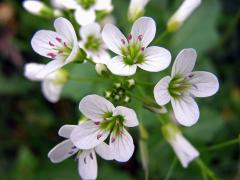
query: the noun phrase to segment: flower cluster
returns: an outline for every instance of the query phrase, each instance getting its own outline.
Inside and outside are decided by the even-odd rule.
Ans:
[[[134,140],[128,131],[130,127],[137,127],[139,123],[136,112],[131,108],[123,106],[131,100],[132,90],[138,83],[134,75],[138,73],[137,68],[150,72],[159,72],[164,70],[170,65],[172,57],[170,51],[162,47],[150,45],[156,34],[156,23],[152,18],[143,16],[145,7],[149,1],[145,0],[137,1],[131,0],[128,14],[130,22],[134,21],[131,32],[125,37],[120,29],[110,23],[103,25],[99,22],[94,22],[114,10],[110,0],[52,0],[52,6],[62,14],[66,9],[72,11],[77,22],[80,26],[78,35],[71,22],[64,17],[58,17],[54,22],[55,31],[49,30],[41,30],[35,33],[31,41],[32,49],[40,55],[51,60],[47,64],[29,63],[25,65],[25,76],[30,80],[42,82],[42,91],[47,100],[53,103],[58,101],[65,84],[70,78],[70,73],[65,65],[77,63],[93,63],[97,72],[104,80],[108,80],[113,83],[113,88],[104,90],[105,98],[95,94],[83,97],[79,105],[79,110],[84,116],[86,120],[80,121],[78,125],[65,125],[60,128],[59,135],[66,139],[51,150],[48,156],[53,163],[58,163],[71,156],[77,155],[79,175],[84,179],[97,179],[97,161],[96,154],[106,160],[115,160],[121,162],[126,162],[131,158],[134,152]],[[152,91],[156,101],[147,107],[152,110],[163,107],[169,110],[163,112],[171,114],[171,109],[164,107],[167,103],[171,102],[174,118],[169,118],[169,121],[176,118],[177,122],[168,122],[162,126],[162,132],[165,138],[173,148],[182,165],[186,168],[190,162],[199,156],[199,152],[183,137],[179,125],[192,126],[199,120],[200,112],[194,97],[206,97],[211,96],[217,92],[219,87],[218,79],[214,74],[203,71],[193,71],[197,57],[196,51],[191,48],[181,50],[173,64],[171,75],[161,78]],[[170,32],[176,31],[193,11],[202,2],[198,0],[194,1],[186,0],[168,22],[166,29]],[[45,12],[51,15],[52,9],[41,2],[26,0],[23,4],[26,9],[34,14],[40,15]],[[144,96],[137,99],[142,101],[144,106]],[[117,55],[113,57],[111,51]]]

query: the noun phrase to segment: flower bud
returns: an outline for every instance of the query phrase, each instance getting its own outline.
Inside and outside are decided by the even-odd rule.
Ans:
[[[53,10],[45,4],[40,1],[34,0],[25,0],[23,3],[23,7],[30,13],[34,15],[45,17],[54,17]]]
[[[130,22],[133,22],[144,14],[144,9],[147,4],[150,1],[148,0],[131,0],[128,12],[128,17]]]
[[[131,97],[127,95],[125,95],[123,99],[123,102],[127,103],[131,101]]]
[[[163,135],[172,147],[177,156],[181,163],[184,168],[187,168],[189,163],[195,159],[199,156],[199,152],[187,141],[181,133],[181,132],[176,125],[170,123],[168,124],[167,124],[162,127],[162,131]]]
[[[130,89],[131,88],[135,85],[135,81],[132,77],[131,79],[126,80],[125,84],[126,88]]]
[[[108,90],[104,92],[104,95],[107,99],[111,98],[112,92]]]
[[[106,75],[108,72],[108,70],[105,64],[103,64],[99,63],[95,65],[95,69],[98,75],[103,76],[101,75]]]
[[[120,88],[122,86],[121,82],[117,82],[115,83],[114,84],[115,89],[116,88]]]
[[[183,23],[192,13],[201,3],[201,0],[185,0],[175,13],[170,19],[167,24],[167,28],[169,32],[173,32],[179,29],[180,27]]]

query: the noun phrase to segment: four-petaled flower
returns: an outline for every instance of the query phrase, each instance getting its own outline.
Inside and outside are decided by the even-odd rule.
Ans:
[[[156,46],[146,47],[150,44],[154,37],[156,32],[156,25],[153,19],[148,17],[142,17],[134,22],[130,35],[129,34],[127,39],[118,28],[111,24],[108,24],[103,28],[102,37],[109,49],[119,55],[108,61],[107,66],[112,73],[118,75],[127,76],[135,74],[137,67],[139,67],[144,70],[152,72],[157,72],[162,70],[168,67],[170,63],[171,59],[171,55],[169,51],[164,48],[158,47]]]
[[[90,120],[82,123],[76,128],[72,132],[70,137],[74,145],[80,149],[89,149],[94,147],[100,144],[106,140],[110,133],[111,133],[109,141],[110,150],[114,159],[118,161],[123,162],[128,161],[132,155],[134,151],[134,147],[133,140],[131,136],[124,127],[133,127],[139,125],[138,120],[135,111],[126,107],[120,106],[115,108],[111,102],[100,96],[96,95],[88,95],[81,100],[79,107],[80,111]]]
[[[79,42],[79,46],[83,49],[84,49],[87,54],[88,58],[90,58],[96,63],[106,64],[110,59],[110,55],[109,54],[106,50],[106,48],[101,36],[101,28],[99,24],[97,23],[94,23],[83,26],[80,29],[80,35],[82,39],[83,40]]]
[[[43,64],[33,63],[29,63],[25,65],[24,75],[29,79],[35,81],[42,81],[42,91],[47,100],[53,103],[57,102],[59,100],[62,89],[68,78],[68,74],[65,70],[61,69],[59,69],[42,78],[37,77],[37,74],[46,66]]]
[[[198,71],[192,72],[196,61],[197,55],[195,49],[183,49],[178,55],[173,65],[172,70],[171,77],[167,76],[161,79],[156,85],[154,89],[154,95],[156,102],[160,105],[164,105],[171,101],[174,113],[176,118],[179,123],[185,126],[191,126],[197,122],[199,118],[199,111],[198,106],[193,97],[206,97],[211,96],[218,91],[219,85],[217,77],[213,74],[208,72],[202,71]]]
[[[79,175],[84,179],[89,180],[89,179],[93,180],[97,178],[97,162],[96,153],[101,157],[106,160],[110,160],[114,159],[112,158],[109,146],[105,143],[104,142],[93,148],[85,150],[78,149],[72,142],[69,138],[71,133],[74,129],[78,127],[79,126],[73,125],[65,125],[60,128],[60,129],[58,133],[61,137],[67,138],[67,139],[55,146],[48,154],[48,156],[53,163],[58,163],[76,154],[77,152],[76,158],[78,161],[78,167]]]
[[[166,139],[172,147],[177,156],[181,163],[184,168],[187,168],[189,163],[191,162],[199,156],[199,152],[188,142],[182,134],[178,127],[173,124],[169,124],[171,123],[164,125],[162,128],[163,135],[164,135]]]
[[[53,60],[46,65],[42,70],[38,72],[37,77],[39,78],[43,78],[50,73],[56,70],[73,61],[77,58],[79,51],[80,53],[79,49],[77,37],[74,29],[72,25],[67,19],[63,18],[59,18],[55,20],[54,25],[56,32],[48,30],[41,30],[37,32],[36,33],[33,37],[31,41],[32,49],[33,47],[34,51],[43,56],[53,59]]]

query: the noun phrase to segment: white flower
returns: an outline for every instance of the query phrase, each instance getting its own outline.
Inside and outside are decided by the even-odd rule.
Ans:
[[[74,125],[65,125],[60,128],[60,129],[58,133],[60,137],[68,138],[62,142],[54,147],[48,154],[48,156],[53,163],[58,163],[72,156],[77,153],[78,167],[79,175],[80,175],[82,179],[88,180],[92,180],[97,178],[97,164],[96,153],[101,157],[106,160],[110,160],[114,159],[112,158],[109,146],[105,143],[104,142],[100,144],[96,147],[91,149],[85,150],[81,150],[76,147],[69,138],[71,133],[78,126]]]
[[[81,149],[89,149],[94,147],[100,144],[107,139],[107,138],[111,132],[109,144],[112,155],[115,160],[122,162],[128,161],[132,155],[134,151],[134,147],[133,140],[131,136],[124,127],[133,127],[138,125],[137,117],[135,111],[126,107],[119,106],[115,108],[111,102],[100,96],[96,95],[88,95],[81,100],[79,107],[80,111],[91,121],[84,122],[74,129],[70,137],[75,146]]]
[[[101,36],[101,28],[99,24],[97,23],[92,23],[85,26],[82,26],[80,29],[80,35],[82,39],[79,43],[79,46],[84,49],[87,54],[88,58],[90,58],[96,63],[100,63],[105,64],[110,60],[110,56],[108,52],[107,53],[106,48]]]
[[[44,64],[30,63],[29,63],[25,65],[25,69],[24,74],[28,79],[35,81],[41,81],[42,83],[42,91],[47,100],[53,103],[57,102],[59,100],[62,89],[67,80],[68,73],[62,69],[60,69],[56,71],[51,73],[45,77],[43,78],[39,78],[35,75],[39,74],[37,73],[42,70],[45,66]]]
[[[103,11],[107,13],[111,12],[113,8],[111,0],[59,0],[58,2],[58,6],[62,6],[66,8],[67,9],[72,9],[76,11],[74,13],[76,21],[81,25],[86,25],[92,23],[96,20],[96,12],[99,11]],[[58,0],[54,0],[56,1]]]
[[[164,126],[163,126],[162,130],[163,134],[169,143],[172,147],[181,163],[184,168],[187,168],[189,163],[191,162],[199,156],[199,152],[187,141],[176,126],[172,124],[168,124]]]
[[[156,31],[156,25],[153,19],[148,17],[141,17],[134,23],[130,34],[129,34],[127,39],[118,28],[111,24],[107,24],[103,29],[102,36],[104,41],[108,48],[114,52],[119,55],[111,59],[107,64],[107,66],[112,73],[118,75],[127,76],[135,74],[137,67],[139,67],[144,70],[152,72],[157,72],[162,70],[168,67],[170,63],[171,59],[171,55],[169,51],[164,48],[159,47],[155,46],[147,47],[151,42],[154,38]]]
[[[34,51],[43,56],[53,59],[52,61],[51,61],[37,74],[38,78],[42,78],[52,72],[75,60],[79,54],[79,50],[77,38],[76,34],[72,25],[67,19],[63,18],[59,18],[55,20],[54,25],[56,32],[48,30],[41,30],[37,32],[36,33],[33,37],[31,41],[32,49],[33,47]]]
[[[138,18],[142,16],[144,13],[144,9],[147,4],[150,0],[131,0],[128,11],[128,16],[130,21],[134,21]]]
[[[167,76],[161,79],[157,84],[154,89],[154,95],[156,102],[160,105],[164,105],[171,101],[175,117],[179,123],[185,126],[191,126],[197,122],[199,118],[199,111],[198,106],[193,97],[206,97],[211,96],[218,91],[219,85],[217,77],[213,74],[208,72],[202,71],[196,71],[192,72],[196,61],[197,55],[195,49],[183,49],[178,55],[173,65],[172,70],[171,77]]]
[[[44,11],[46,13],[47,10],[50,14],[51,11],[43,2],[35,0],[25,0],[23,3],[23,7],[29,12],[35,15],[43,15]]]
[[[170,19],[168,22],[168,23],[167,27],[169,31],[176,31],[182,24],[192,13],[201,3],[201,0],[184,0],[184,1],[177,11],[175,13]]]

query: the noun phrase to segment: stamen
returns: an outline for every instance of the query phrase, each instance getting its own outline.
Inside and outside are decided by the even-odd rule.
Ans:
[[[99,122],[93,122],[97,125],[99,125],[101,123]]]
[[[139,35],[138,38],[139,41],[142,41],[143,37],[143,35]]]
[[[61,50],[60,51],[59,49],[58,54],[63,54],[65,52]]]
[[[124,39],[121,39],[122,44],[124,44],[125,46],[126,43]]]
[[[191,74],[187,77],[191,78],[195,75],[193,74]]]
[[[144,51],[145,49],[145,47],[141,47],[141,51]]]
[[[97,136],[97,140],[99,140],[102,136],[102,134],[98,134]]]
[[[64,42],[64,46],[67,48],[68,48],[67,44],[65,43],[67,42]]]
[[[116,139],[113,137],[111,139],[111,143],[114,143]]]
[[[54,59],[56,56],[54,53],[48,53],[47,56],[49,56]]]
[[[76,149],[76,146],[73,146],[72,149]]]
[[[128,36],[128,41],[130,41],[132,39],[132,35],[130,33]]]
[[[93,160],[93,156],[91,152],[90,154],[90,158]]]
[[[51,42],[49,40],[49,45],[53,47],[56,46]]]
[[[60,44],[62,41],[62,39],[58,37],[56,37],[56,39]]]

